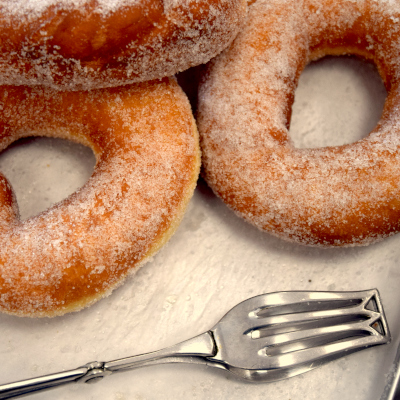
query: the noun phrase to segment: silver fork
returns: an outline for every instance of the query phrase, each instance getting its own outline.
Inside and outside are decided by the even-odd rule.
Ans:
[[[244,301],[233,308],[210,330],[200,335],[171,347],[157,351],[107,362],[92,362],[76,369],[17,382],[0,385],[0,399],[8,399],[56,387],[67,383],[78,382],[93,383],[112,373],[152,365],[179,362],[200,364],[223,369],[242,379],[267,382],[280,380],[306,372],[345,355],[372,346],[388,343],[391,339],[378,291],[373,289],[359,292],[312,292],[306,291],[278,292],[257,296]]]

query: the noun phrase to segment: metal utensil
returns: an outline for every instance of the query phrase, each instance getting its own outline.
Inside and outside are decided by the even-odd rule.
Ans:
[[[41,391],[71,382],[93,383],[112,373],[147,366],[175,362],[195,363],[223,369],[232,373],[240,378],[252,381],[276,381],[306,372],[345,355],[372,346],[390,342],[390,336],[378,291],[374,289],[360,292],[308,292],[300,291],[271,293],[254,297],[239,304],[232,309],[210,330],[198,336],[163,350],[107,362],[91,362],[77,369],[8,384],[0,385],[0,399],[6,399]]]

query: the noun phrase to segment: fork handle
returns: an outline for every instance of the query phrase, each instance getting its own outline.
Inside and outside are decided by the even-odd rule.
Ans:
[[[88,368],[84,367],[77,369],[34,378],[16,382],[0,385],[0,399],[10,399],[46,390],[69,383],[75,382],[82,377],[88,372]]]
[[[211,332],[205,332],[203,334],[165,349],[163,349],[153,352],[107,362],[92,362],[76,369],[2,385],[0,385],[0,399],[10,399],[51,389],[65,384],[77,382],[94,383],[109,375],[114,372],[118,372],[136,368],[166,363],[184,362],[198,364],[208,364],[207,360],[203,357],[210,357],[215,355],[216,351],[215,341]]]
[[[128,369],[138,368],[142,366],[146,366],[150,362],[154,363],[165,358],[171,358],[184,356],[188,358],[188,363],[190,357],[213,357],[217,352],[217,348],[211,330],[198,336],[167,348],[152,352],[107,362],[104,364],[104,368],[109,371],[114,372],[122,371]]]

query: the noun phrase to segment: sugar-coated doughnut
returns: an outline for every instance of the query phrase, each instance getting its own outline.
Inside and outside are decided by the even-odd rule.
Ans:
[[[400,0],[258,0],[250,6],[247,25],[229,48],[211,62],[201,84],[199,96],[198,122],[204,165],[204,176],[210,186],[237,213],[258,227],[282,238],[308,245],[327,246],[345,246],[366,245],[398,232],[400,225]],[[298,149],[293,146],[288,132],[294,95],[300,73],[309,62],[324,55],[356,55],[375,62],[388,92],[382,116],[376,127],[366,138],[347,145],[313,149]]]
[[[171,76],[192,66],[207,62],[230,44],[243,22],[247,8],[246,0],[16,0],[0,2],[0,85],[43,85],[72,90],[108,87]]]
[[[177,227],[195,187],[199,171],[200,157],[197,131],[188,100],[174,79],[166,78],[160,81],[147,82],[121,88],[100,89],[87,92],[75,91],[71,92],[42,88],[4,86],[0,88],[0,151],[19,138],[27,136],[45,136],[65,138],[90,146],[94,151],[97,161],[93,174],[85,185],[69,197],[38,215],[23,221],[18,218],[18,209],[10,184],[0,174],[0,311],[23,316],[53,316],[80,309],[109,294],[129,273],[155,253],[169,238]]]

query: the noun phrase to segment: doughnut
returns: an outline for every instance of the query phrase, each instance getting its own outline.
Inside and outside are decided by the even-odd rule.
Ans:
[[[367,245],[399,232],[400,226],[400,22],[400,1],[372,0],[258,0],[249,6],[247,23],[230,47],[210,62],[200,84],[198,103],[198,126],[202,150],[205,179],[213,190],[236,213],[260,229],[286,240],[311,246],[330,247]],[[327,55],[355,55],[376,65],[388,93],[381,119],[367,137],[354,143],[338,146],[309,149],[295,149],[289,134],[291,110],[299,77],[306,64]]]
[[[82,309],[107,295],[165,244],[176,229],[194,190],[199,172],[200,158],[197,131],[188,100],[174,78],[159,80],[114,88],[101,89],[90,91],[59,91],[44,87],[4,86],[0,87],[0,150],[20,138],[30,136],[58,137],[79,142],[93,149],[97,162],[92,175],[84,186],[67,198],[36,216],[20,221],[18,209],[11,186],[4,176],[0,176],[0,311],[13,315],[34,317],[55,316]]]
[[[44,85],[65,90],[83,90],[117,86],[171,76],[192,66],[207,62],[232,42],[243,22],[247,11],[247,0],[19,0],[0,2],[0,85]]]

